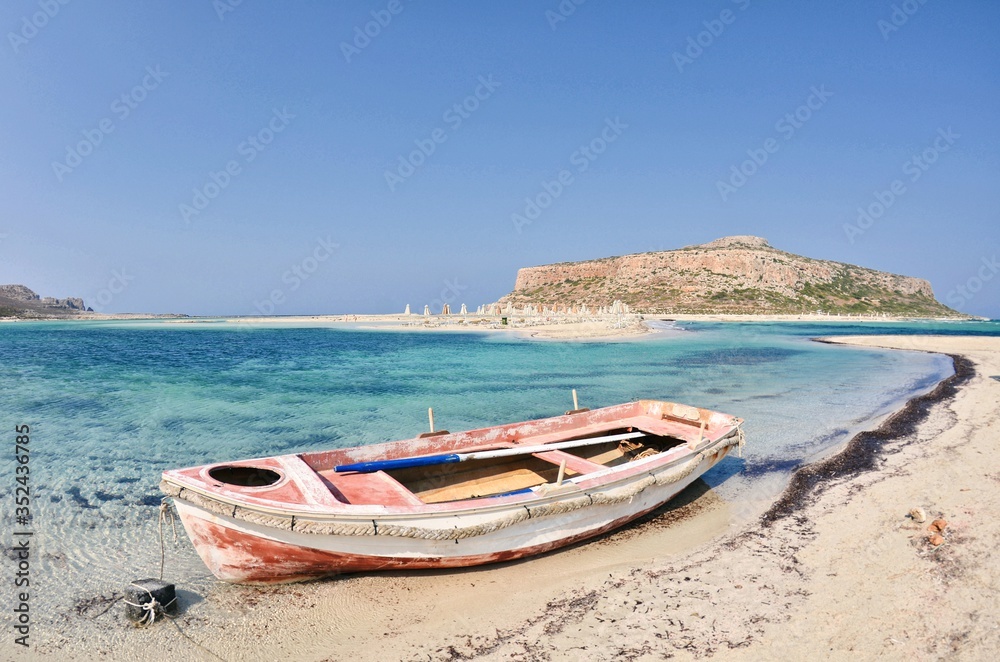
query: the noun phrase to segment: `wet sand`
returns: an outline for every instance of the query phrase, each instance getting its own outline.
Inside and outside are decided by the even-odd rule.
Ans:
[[[985,659],[1000,648],[1000,572],[992,557],[1000,534],[1000,464],[993,430],[1000,405],[1000,353],[1000,338],[896,336],[837,338],[835,342],[943,353],[961,357],[956,376],[847,446],[847,452],[810,467],[766,516],[733,528],[729,508],[699,481],[660,514],[598,540],[531,560],[466,571],[363,575],[282,587],[256,588],[207,583],[202,595],[182,592],[183,614],[173,622],[138,631],[124,625],[119,604],[103,614],[101,605],[67,610],[66,635],[34,649],[35,659],[146,659],[144,652],[170,650],[169,659],[296,660],[395,659],[465,660],[698,659],[714,655],[727,659],[867,659]],[[928,543],[927,525],[938,516],[949,521],[940,548]],[[906,515],[913,506],[925,509],[929,521],[918,524]]]

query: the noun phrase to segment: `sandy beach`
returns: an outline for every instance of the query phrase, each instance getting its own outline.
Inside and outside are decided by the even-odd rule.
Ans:
[[[604,340],[620,338],[629,338],[663,332],[663,327],[675,322],[801,322],[838,323],[905,322],[913,318],[884,316],[843,316],[819,314],[786,315],[690,314],[665,315],[597,315],[585,317],[558,315],[526,317],[515,315],[507,317],[508,323],[502,324],[501,319],[493,316],[469,315],[433,315],[426,317],[418,315],[333,315],[262,317],[236,317],[213,319],[227,324],[255,326],[274,325],[282,326],[311,325],[366,329],[410,331],[508,333],[527,338],[565,340]],[[203,318],[187,318],[167,321],[173,324],[190,324],[208,321]],[[958,321],[969,318],[954,318]]]
[[[639,315],[592,317],[548,317],[526,318],[511,315],[506,325],[497,317],[469,315],[433,316],[426,317],[415,315],[323,315],[318,316],[260,317],[224,318],[225,324],[258,326],[263,325],[314,325],[373,330],[383,330],[417,332],[461,332],[506,333],[528,338],[564,340],[582,340],[624,338],[652,334],[655,330]],[[172,323],[196,323],[198,319],[178,320]]]
[[[156,322],[181,325],[210,323],[232,325],[238,328],[308,326],[371,330],[421,332],[469,332],[512,335],[525,338],[560,341],[634,339],[640,336],[662,335],[673,322],[728,322],[737,323],[802,322],[853,324],[879,322],[909,322],[913,318],[876,315],[843,315],[809,314],[785,315],[745,314],[595,315],[585,317],[570,315],[509,316],[505,325],[499,317],[473,314],[432,315],[372,314],[215,317],[193,317],[173,315],[111,314],[87,313],[70,318],[49,321],[85,320],[89,321]],[[2,322],[40,321],[30,319],[2,318]],[[949,321],[962,321],[973,318],[960,317]]]
[[[991,427],[1000,408],[1000,339],[965,337],[837,337],[838,343],[946,353],[956,357],[957,374],[885,421],[877,431],[857,436],[843,452],[809,468],[764,517],[735,527],[727,505],[698,481],[664,511],[599,540],[527,561],[464,571],[361,575],[281,587],[255,588],[213,583],[200,595],[179,587],[184,608],[177,620],[142,631],[127,627],[118,609],[100,601],[76,606],[66,616],[87,633],[40,646],[34,652],[39,659],[129,659],[125,651],[169,650],[191,660],[250,660],[292,658],[301,660],[384,659],[466,660],[699,659],[716,655],[728,659],[855,659],[859,658],[984,660],[1000,648],[1000,570],[991,559],[1000,533],[1000,464]],[[947,521],[940,547],[930,544],[928,525],[938,517]],[[928,518],[919,524],[907,515],[919,506]]]

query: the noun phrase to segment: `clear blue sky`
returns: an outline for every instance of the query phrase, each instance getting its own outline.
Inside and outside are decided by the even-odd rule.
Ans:
[[[1000,5],[993,2],[781,2],[585,2],[560,21],[558,2],[262,2],[123,3],[45,0],[9,0],[0,7],[0,195],[0,282],[22,282],[45,296],[81,296],[102,310],[250,315],[277,290],[274,313],[394,312],[442,299],[475,307],[509,292],[519,266],[680,247],[732,234],[756,234],[791,252],[928,278],[940,299],[965,311],[1000,318],[1000,56]],[[752,156],[765,160],[745,181],[731,171]],[[547,206],[528,223],[526,217],[527,197]],[[429,153],[399,167],[420,142]],[[876,212],[859,225],[859,206]]]

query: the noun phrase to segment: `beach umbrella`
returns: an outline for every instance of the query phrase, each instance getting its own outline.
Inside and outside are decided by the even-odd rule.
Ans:
[[[467,309],[466,304],[463,303],[461,306],[460,313],[462,315],[467,315]]]
[[[425,305],[424,311],[423,315],[426,317],[430,316],[430,312],[429,305]]]
[[[411,311],[410,306],[409,304],[406,304],[404,315],[411,315]]]

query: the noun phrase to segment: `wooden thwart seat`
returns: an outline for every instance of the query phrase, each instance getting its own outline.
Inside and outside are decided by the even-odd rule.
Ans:
[[[561,450],[555,450],[532,454],[534,457],[545,460],[559,466],[565,460],[568,474],[585,474],[605,469],[605,466],[566,452]]]

